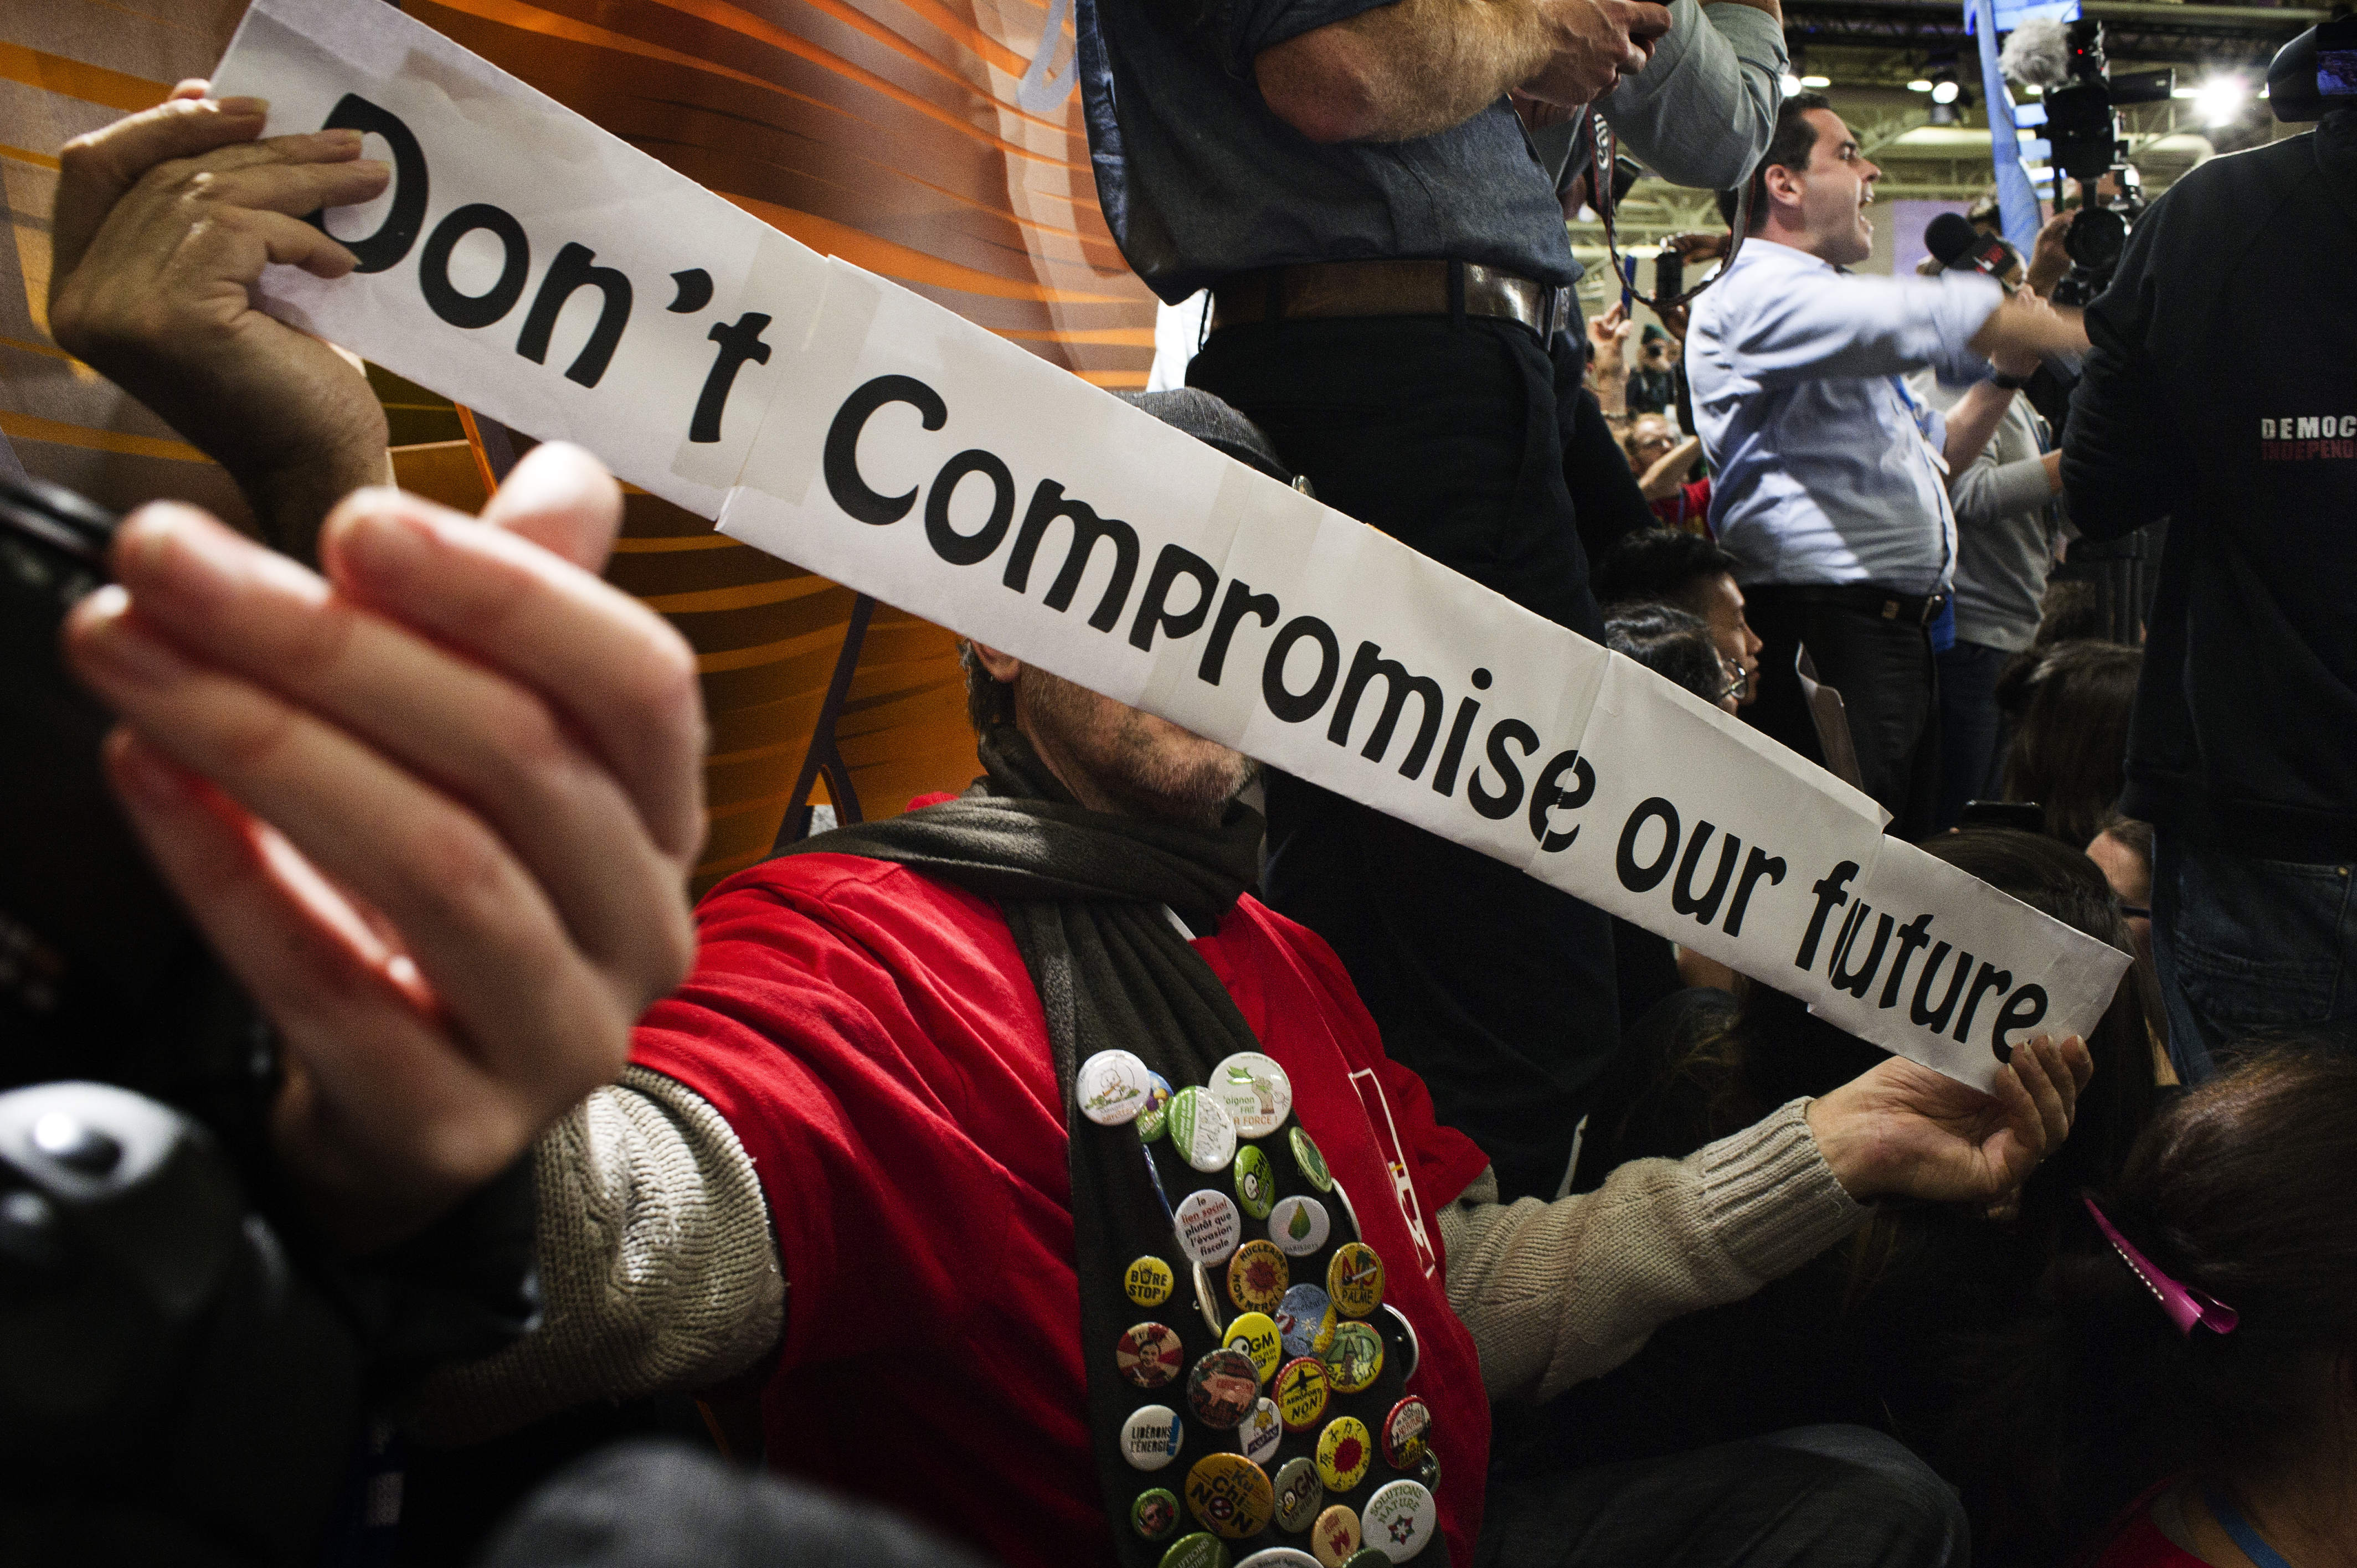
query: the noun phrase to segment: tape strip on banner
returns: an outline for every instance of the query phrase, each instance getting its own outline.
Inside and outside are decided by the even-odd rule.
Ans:
[[[802,247],[379,0],[255,0],[214,80],[214,91],[269,98],[272,134],[352,124],[397,170],[386,196],[328,220],[367,267],[335,283],[273,266],[261,292],[273,313],[519,428],[594,449],[621,477],[710,518],[731,536],[1484,854],[1781,990],[1849,1032],[1985,1090],[2011,1043],[2037,1032],[2085,1034],[2104,1013],[2130,959],[1881,832],[1886,817],[1868,798],[1704,702],[899,286]]]

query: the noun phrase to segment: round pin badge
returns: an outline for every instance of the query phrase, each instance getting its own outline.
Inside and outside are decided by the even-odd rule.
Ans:
[[[1330,1396],[1330,1386],[1324,1365],[1314,1358],[1303,1357],[1286,1363],[1279,1370],[1273,1388],[1284,1424],[1288,1431],[1300,1432],[1311,1429],[1322,1418]]]
[[[1123,1333],[1115,1345],[1116,1368],[1125,1379],[1142,1389],[1160,1388],[1176,1379],[1183,1368],[1183,1349],[1177,1331],[1157,1321],[1137,1324]]]
[[[1225,1168],[1235,1156],[1237,1143],[1236,1127],[1225,1109],[1209,1092],[1193,1085],[1178,1090],[1168,1105],[1167,1122],[1174,1147],[1192,1168],[1208,1174]]]
[[[1160,1305],[1169,1298],[1175,1287],[1175,1274],[1169,1264],[1158,1256],[1148,1254],[1135,1259],[1125,1273],[1125,1291],[1130,1300],[1138,1306],[1150,1308]]]
[[[1266,1154],[1257,1146],[1248,1144],[1239,1147],[1232,1170],[1232,1179],[1239,1206],[1247,1217],[1254,1219],[1266,1219],[1275,1200],[1274,1167]]]
[[[1247,1312],[1235,1318],[1227,1327],[1223,1339],[1226,1348],[1242,1351],[1251,1359],[1261,1381],[1265,1382],[1282,1362],[1282,1345],[1274,1319],[1261,1312]]]
[[[1269,1478],[1260,1466],[1239,1454],[1214,1453],[1196,1461],[1188,1476],[1184,1497],[1189,1511],[1202,1526],[1226,1540],[1246,1540],[1265,1529],[1274,1512],[1274,1492]]]
[[[1393,1563],[1405,1563],[1420,1554],[1437,1530],[1437,1508],[1432,1494],[1417,1481],[1398,1478],[1378,1488],[1369,1498],[1362,1512],[1362,1533],[1368,1544],[1379,1548]]]
[[[1190,1265],[1197,1305],[1202,1320],[1210,1333],[1217,1339],[1224,1337],[1224,1307],[1202,1263],[1197,1262]]]
[[[1228,1262],[1227,1273],[1228,1294],[1237,1308],[1246,1312],[1267,1313],[1278,1307],[1290,1283],[1289,1267],[1286,1256],[1268,1240],[1255,1240],[1243,1243]]]
[[[1293,1090],[1285,1069],[1270,1057],[1255,1051],[1230,1055],[1213,1069],[1208,1086],[1232,1118],[1241,1137],[1250,1139],[1268,1136],[1283,1125],[1293,1106]]]
[[[1130,1521],[1135,1533],[1149,1542],[1161,1541],[1168,1537],[1177,1528],[1180,1517],[1178,1500],[1175,1493],[1166,1487],[1154,1487],[1140,1493],[1134,1502],[1130,1513]]]
[[[1305,1455],[1289,1459],[1278,1467],[1273,1480],[1275,1505],[1275,1520],[1280,1530],[1297,1534],[1309,1528],[1323,1505],[1324,1490],[1312,1460]]]
[[[1308,1552],[1290,1547],[1271,1547],[1254,1553],[1239,1562],[1235,1568],[1319,1568],[1316,1558]]]
[[[1370,1325],[1354,1319],[1338,1325],[1333,1342],[1323,1357],[1333,1389],[1340,1393],[1358,1393],[1372,1386],[1381,1371],[1383,1359],[1383,1346],[1379,1336]]]
[[[1223,1348],[1211,1351],[1198,1360],[1188,1377],[1187,1398],[1189,1410],[1202,1424],[1218,1432],[1234,1429],[1259,1400],[1260,1378],[1250,1358],[1243,1352]]]
[[[1239,1451],[1253,1463],[1265,1466],[1275,1457],[1284,1435],[1284,1428],[1274,1401],[1263,1397],[1237,1427]]]
[[[1363,1479],[1373,1457],[1371,1436],[1363,1422],[1346,1414],[1329,1422],[1319,1436],[1314,1455],[1319,1477],[1329,1491],[1350,1491]]]
[[[1360,1548],[1361,1541],[1360,1522],[1354,1509],[1339,1503],[1326,1509],[1317,1519],[1311,1531],[1311,1550],[1322,1568],[1340,1568]]]
[[[1151,1143],[1159,1138],[1165,1130],[1168,1105],[1172,1093],[1171,1086],[1162,1076],[1149,1069],[1147,1093],[1137,1112],[1135,1124],[1143,1143]]]
[[[1134,1412],[1122,1425],[1121,1443],[1124,1457],[1135,1468],[1146,1471],[1158,1470],[1168,1466],[1178,1455],[1183,1444],[1184,1426],[1174,1409],[1157,1404],[1145,1406]]]
[[[1330,1345],[1338,1319],[1327,1292],[1317,1284],[1305,1283],[1292,1285],[1284,1295],[1274,1316],[1286,1357],[1321,1356]]]
[[[1215,1189],[1206,1188],[1190,1193],[1178,1202],[1174,1212],[1176,1238],[1184,1255],[1198,1264],[1222,1264],[1235,1251],[1242,1239],[1242,1219],[1232,1198]]]
[[[1333,1190],[1332,1178],[1321,1153],[1306,1130],[1297,1124],[1289,1130],[1288,1142],[1303,1178],[1322,1193]]]
[[[1392,1559],[1383,1549],[1372,1545],[1365,1545],[1344,1563],[1341,1568],[1389,1568]]]
[[[1383,1425],[1382,1444],[1385,1460],[1394,1468],[1411,1471],[1428,1450],[1432,1419],[1428,1406],[1418,1397],[1410,1395],[1398,1402],[1387,1415]]]
[[[1287,1254],[1297,1257],[1311,1255],[1325,1246],[1331,1230],[1330,1219],[1325,1206],[1317,1199],[1300,1194],[1279,1198],[1267,1216],[1267,1234],[1275,1246]]]
[[[1117,1126],[1135,1119],[1149,1092],[1151,1074],[1143,1060],[1126,1049],[1097,1052],[1081,1065],[1074,1090],[1080,1108],[1090,1120],[1101,1125]]]
[[[1384,1302],[1382,1308],[1398,1326],[1408,1353],[1408,1361],[1403,1371],[1403,1380],[1413,1379],[1420,1363],[1420,1341],[1412,1324],[1403,1313],[1390,1302]]]
[[[1160,1562],[1159,1568],[1230,1568],[1232,1555],[1226,1544],[1216,1536],[1207,1532],[1199,1531],[1181,1538],[1166,1552]]]
[[[1362,1238],[1364,1234],[1364,1228],[1358,1219],[1354,1207],[1343,1184],[1337,1178],[1332,1181],[1332,1194],[1340,1202],[1350,1226],[1351,1235]]]
[[[1327,1289],[1336,1310],[1345,1317],[1361,1318],[1372,1314],[1383,1301],[1383,1266],[1378,1253],[1362,1242],[1350,1240],[1337,1249],[1328,1269]]]

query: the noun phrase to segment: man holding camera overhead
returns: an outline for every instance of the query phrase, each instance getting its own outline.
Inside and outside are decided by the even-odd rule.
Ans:
[[[1321,499],[1566,627],[1601,639],[1576,498],[1612,487],[1639,521],[1647,511],[1581,383],[1568,286],[1577,277],[1553,171],[1534,152],[1526,127],[1560,124],[1593,106],[1665,177],[1706,188],[1734,181],[1764,145],[1786,56],[1776,0],[1262,0],[1247,5],[1166,5],[1147,0],[1082,0],[1079,55],[1102,209],[1131,265],[1165,301],[1211,290],[1210,333],[1187,378],[1251,416]],[[1484,858],[1281,775],[1269,779],[1269,898],[1336,945],[1397,1054],[1431,1079],[1443,1121],[1469,1132],[1497,1162],[1507,1193],[1551,1196],[1566,1186],[1585,1086],[1619,1044],[1609,922],[1601,913]]]

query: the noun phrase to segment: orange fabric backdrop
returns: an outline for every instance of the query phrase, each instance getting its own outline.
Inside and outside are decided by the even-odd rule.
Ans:
[[[1100,386],[1142,388],[1152,359],[1154,301],[1122,262],[1096,206],[1077,92],[1069,91],[1070,21],[1044,39],[1053,71],[1046,91],[1020,87],[1047,31],[1049,6],[1031,0],[411,0],[403,8],[802,242],[897,280]],[[166,494],[242,513],[225,478],[151,415],[49,344],[42,303],[48,277],[47,220],[60,142],[159,98],[174,80],[207,72],[234,28],[243,0],[16,0],[0,14],[0,179],[14,242],[0,260],[0,458],[119,506]],[[766,855],[811,740],[854,601],[849,591],[712,533],[705,521],[637,493],[608,577],[668,616],[697,649],[714,736],[707,768],[712,825],[698,887]],[[952,637],[939,628],[881,607],[869,628],[835,736],[866,815],[895,813],[913,793],[960,787],[975,768]],[[481,473],[447,401],[380,375],[404,483],[457,505],[480,504]]]

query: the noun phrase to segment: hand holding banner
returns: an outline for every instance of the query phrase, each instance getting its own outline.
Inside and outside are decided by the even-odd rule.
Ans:
[[[385,198],[328,222],[363,255],[362,272],[330,284],[272,268],[264,303],[278,315],[524,430],[583,443],[630,480],[710,517],[728,534],[1487,854],[1787,992],[1857,1036],[1985,1090],[2016,1038],[2092,1029],[2129,959],[1884,833],[1872,800],[1695,697],[903,289],[793,242],[377,0],[257,0],[221,66],[215,90],[270,98],[273,131],[349,124],[382,138],[397,169]]]

